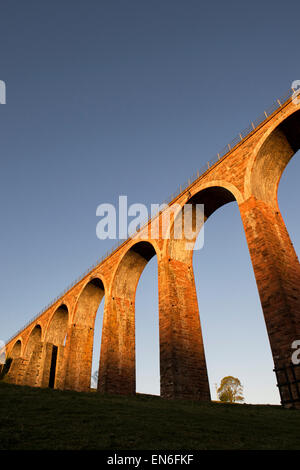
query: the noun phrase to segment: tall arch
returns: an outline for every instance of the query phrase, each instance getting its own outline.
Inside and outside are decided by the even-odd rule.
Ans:
[[[168,254],[174,259],[190,261],[192,258],[195,243],[203,224],[216,210],[224,205],[237,200],[235,196],[230,190],[223,186],[211,185],[200,189],[188,197],[184,203],[180,212],[178,212],[171,226],[170,235],[170,240],[166,244]],[[176,233],[176,227],[180,227],[182,235],[178,239]],[[185,212],[188,214],[186,207],[190,207],[190,214],[186,219],[187,223],[185,226]],[[199,212],[197,212],[197,204],[199,208]]]
[[[300,148],[300,111],[296,111],[284,120],[271,132],[258,149],[254,159],[248,168],[251,168],[250,179],[250,187],[251,195],[260,200],[271,205],[278,211],[277,196],[279,181],[288,163],[294,155]]]
[[[42,335],[42,330],[40,325],[39,324],[34,326],[30,334],[26,345],[25,350],[24,356],[29,359],[30,359],[32,353],[37,344],[40,343]]]
[[[284,171],[279,181],[277,199],[279,208],[295,249],[299,260],[300,252],[300,248],[299,244],[300,238],[300,229],[297,216],[299,208],[299,199],[300,201],[299,189],[300,159],[300,148],[291,159]]]
[[[24,371],[24,361],[22,355],[23,343],[23,339],[19,338],[14,343],[11,349],[7,351],[6,359],[10,358],[13,361],[9,365],[8,371],[6,373],[5,377],[5,381],[9,383],[22,384]]]
[[[271,351],[264,319],[243,227],[237,203],[233,202],[221,206],[206,220],[204,230],[204,247],[200,250],[194,250],[193,257],[193,267],[201,321],[211,395],[213,400],[217,398],[215,385],[225,376],[232,375],[240,379],[244,387],[246,401],[250,403],[261,403],[272,402],[278,404],[278,392],[275,385]],[[257,387],[257,383],[262,383],[261,388]]]
[[[9,356],[13,359],[15,359],[21,356],[22,347],[22,343],[20,339],[18,339],[13,346],[10,352]]]
[[[67,332],[69,319],[69,312],[67,307],[65,304],[61,304],[53,313],[48,323],[44,340],[43,348],[46,353],[46,357],[44,361],[46,377],[45,382],[47,381],[47,386],[51,388],[63,388],[62,386],[64,379],[64,344]]]
[[[234,194],[225,187],[212,185],[199,189],[195,188],[194,194],[189,194],[181,211],[176,214],[170,230],[170,238],[165,241],[164,256],[159,265],[159,292],[160,338],[161,384],[161,396],[176,398],[188,398],[204,400],[210,400],[210,394],[205,356],[193,270],[193,252],[195,243],[203,224],[213,212],[223,205],[235,200]],[[187,221],[191,222],[186,226],[184,224],[184,213],[188,208],[190,209]],[[183,235],[179,237],[175,230],[181,226]],[[200,212],[197,212],[197,205],[200,205]]]
[[[65,382],[64,388],[68,389],[73,389],[79,391],[88,391],[90,387],[92,363],[95,319],[99,305],[105,293],[104,284],[99,276],[89,280],[80,293],[77,301],[71,325],[68,332],[66,346],[66,354],[67,358]]]
[[[156,250],[151,242],[147,241],[138,241],[132,245],[119,262],[112,280],[110,297],[105,306],[102,335],[101,354],[98,387],[99,391],[113,393],[134,394],[136,389],[135,356],[135,297],[137,285],[143,270],[150,259],[156,254]]]
[[[45,337],[45,341],[53,344],[57,346],[64,344],[65,337],[67,333],[69,316],[67,305],[63,304],[56,309],[49,322],[46,333]]]
[[[146,265],[142,273],[137,286],[135,300],[135,348],[136,380],[136,392],[144,394],[160,395],[160,367],[159,344],[159,315],[158,274],[158,261],[157,256],[153,256]]]

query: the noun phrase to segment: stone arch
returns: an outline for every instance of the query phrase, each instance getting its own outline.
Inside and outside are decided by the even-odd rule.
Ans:
[[[101,354],[98,385],[98,390],[102,392],[129,394],[135,394],[136,388],[135,363],[135,297],[137,285],[141,275],[147,263],[158,251],[155,242],[146,240],[136,240],[123,255],[119,261],[113,276],[111,283],[110,295],[105,308],[102,333]]]
[[[105,291],[103,280],[99,276],[91,279],[85,284],[78,297],[73,316],[72,323],[88,327],[93,329],[94,322],[98,307],[104,295]]]
[[[14,344],[9,354],[9,357],[13,358],[11,359],[16,359],[16,358],[21,356],[22,348],[22,343],[21,339],[18,339]]]
[[[142,240],[140,241],[136,241],[125,253],[120,260],[116,269],[112,282],[111,293],[112,297],[116,296],[121,297],[134,298],[137,285],[143,270],[150,259],[157,254],[157,249],[153,242]]]
[[[191,205],[191,225],[187,228],[183,226],[183,211],[178,212],[170,227],[170,233],[165,245],[166,255],[179,261],[192,262],[194,246],[203,224],[215,211],[224,205],[236,201],[242,201],[242,197],[239,191],[232,185],[214,182],[209,185],[194,189],[193,193],[189,194],[183,204]],[[203,205],[203,210],[200,222],[196,220],[198,214],[196,214],[196,204]],[[182,227],[182,238],[177,239],[175,234],[176,230],[176,225]]]
[[[36,324],[32,329],[28,338],[25,348],[24,356],[28,358],[30,358],[31,355],[35,347],[41,340],[42,334],[42,330],[40,325]]]
[[[105,294],[104,280],[98,275],[89,279],[83,287],[79,295],[75,306],[74,313],[70,327],[68,331],[66,347],[68,352],[68,359],[66,369],[65,389],[74,389],[78,391],[88,391],[90,387],[92,365],[94,334],[94,328],[95,320],[98,308]]]
[[[190,227],[183,227],[182,209],[177,212],[170,226],[170,233],[164,245],[163,259],[160,264],[159,273],[160,346],[161,388],[161,394],[165,397],[177,397],[210,400],[210,393],[206,363],[194,276],[193,267],[193,256],[196,240],[205,221],[219,208],[226,204],[242,199],[240,192],[232,185],[220,181],[201,186],[195,185],[188,193],[182,204],[182,208],[186,203],[191,209]],[[196,211],[197,204],[203,205],[199,215]],[[178,238],[177,227],[182,228],[182,236]]]
[[[65,337],[67,333],[69,314],[67,306],[64,303],[55,310],[48,323],[46,332],[45,337],[45,341],[51,343],[55,345],[63,345]]]
[[[24,369],[23,367],[19,368],[23,365],[24,360],[22,356],[23,351],[23,338],[19,338],[7,349],[6,360],[10,358],[10,362],[7,364],[8,368],[5,373],[5,380],[9,383],[22,384]]]
[[[258,149],[254,158],[247,170],[248,192],[257,199],[269,204],[276,208],[278,207],[277,196],[278,187],[280,180],[285,168],[292,157],[300,148],[300,109],[291,114],[272,130],[265,139]]]

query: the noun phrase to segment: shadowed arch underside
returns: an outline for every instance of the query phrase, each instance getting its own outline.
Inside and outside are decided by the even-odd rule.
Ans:
[[[40,325],[36,325],[33,329],[30,335],[26,346],[25,353],[25,357],[26,357],[30,358],[32,353],[34,349],[41,341],[42,332],[41,327]]]
[[[69,316],[67,307],[63,304],[55,311],[52,317],[48,326],[45,341],[53,344],[57,346],[64,344],[65,337],[67,333],[68,325],[68,320]]]
[[[271,205],[275,208],[278,208],[277,199],[277,194],[279,182],[285,168],[290,160],[300,147],[300,110],[291,115],[273,130],[263,143],[258,152],[251,171],[251,194],[258,199]]]
[[[102,335],[101,354],[98,383],[98,391],[106,393],[135,394],[136,386],[135,357],[135,303],[136,289],[141,275],[148,262],[156,253],[154,246],[149,241],[137,241],[125,254],[119,262],[112,280],[112,285],[110,297],[105,305]]]
[[[94,278],[88,282],[80,294],[76,304],[74,316],[67,335],[66,348],[66,354],[67,358],[65,367],[66,371],[64,388],[69,389],[74,389],[78,391],[88,391],[90,387],[92,364],[94,332],[95,319],[99,305],[105,293],[103,281],[99,278]]]
[[[176,216],[171,228],[170,235],[170,240],[168,240],[166,245],[170,258],[187,263],[192,263],[193,252],[197,238],[206,220],[219,208],[228,203],[236,201],[235,196],[227,188],[219,186],[211,186],[202,189],[188,199],[180,212]]]
[[[21,351],[22,345],[21,340],[17,340],[14,345],[9,355],[13,359],[18,357],[21,356]]]

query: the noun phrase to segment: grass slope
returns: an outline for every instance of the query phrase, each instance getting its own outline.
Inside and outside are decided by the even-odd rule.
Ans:
[[[300,411],[284,409],[278,406],[256,405],[233,405],[214,403],[204,403],[180,400],[172,401],[153,396],[139,395],[132,397],[101,395],[97,393],[81,393],[24,387],[0,383],[0,449],[28,449],[32,450],[49,449],[65,450],[70,449],[157,450],[178,449],[300,449]]]

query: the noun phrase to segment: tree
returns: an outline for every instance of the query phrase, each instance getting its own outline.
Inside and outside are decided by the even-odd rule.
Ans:
[[[243,392],[243,388],[239,379],[231,376],[227,376],[222,379],[220,385],[217,389],[217,393],[218,397],[221,402],[228,402],[232,403],[237,402],[244,402]]]

